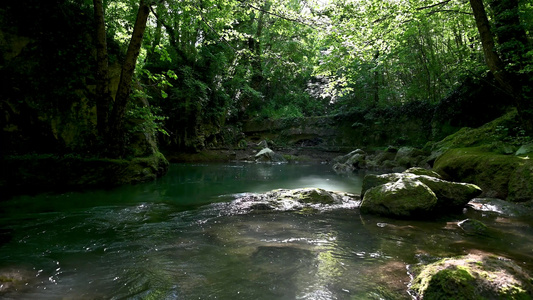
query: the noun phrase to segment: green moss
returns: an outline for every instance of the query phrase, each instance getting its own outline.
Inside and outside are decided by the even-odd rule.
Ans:
[[[491,235],[491,231],[483,222],[473,219],[467,219],[458,223],[458,226],[466,232],[467,234],[474,235],[490,236]]]
[[[469,255],[461,257],[444,259],[429,265],[423,267],[412,283],[411,288],[420,298],[428,299],[531,299],[532,293],[532,286],[528,275],[515,264],[510,261],[488,255]]]
[[[478,128],[471,128],[465,127],[453,134],[436,143],[432,144],[432,152],[440,149],[444,150],[454,148],[477,147],[481,147],[485,151],[492,151],[499,152],[507,148],[501,144],[504,143],[509,147],[518,147],[524,142],[523,135],[517,120],[517,114],[516,110],[512,110],[503,116]]]
[[[299,194],[299,199],[301,202],[308,203],[312,203],[329,204],[334,203],[335,200],[332,195],[328,192],[324,190],[320,189],[302,189],[300,193]]]
[[[475,279],[467,269],[463,267],[455,267],[448,269],[444,269],[436,273],[429,279],[428,286],[424,294],[424,299],[430,300],[435,299],[454,299],[458,300],[465,299],[463,300],[481,299],[483,298],[476,296],[475,285],[474,286]]]
[[[14,282],[17,281],[13,278],[11,278],[4,276],[0,276],[0,283],[7,283]]]
[[[435,161],[434,170],[447,179],[457,181],[473,183],[479,186],[484,192],[485,196],[495,197],[517,202],[521,201],[525,201],[533,199],[533,161],[529,159],[512,155],[504,155],[485,151],[479,147],[477,148],[461,148],[448,150]]]
[[[441,179],[441,176],[437,173],[435,171],[426,169],[419,167],[412,167],[405,171],[404,172],[404,173],[408,173],[416,175],[423,175],[433,177],[439,179]]]

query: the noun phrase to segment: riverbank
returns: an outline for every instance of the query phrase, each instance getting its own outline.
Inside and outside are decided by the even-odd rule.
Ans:
[[[477,128],[465,127],[439,141],[428,141],[425,145],[417,147],[394,145],[374,147],[363,144],[359,147],[341,147],[329,146],[327,141],[314,145],[307,139],[307,144],[301,141],[297,144],[287,144],[287,137],[281,141],[267,139],[267,137],[276,138],[284,132],[296,132],[296,130],[285,127],[276,128],[255,124],[255,129],[238,148],[213,148],[194,153],[164,153],[170,162],[204,162],[254,161],[257,153],[266,146],[284,157],[290,163],[303,162],[329,164],[341,173],[349,173],[361,170],[388,172],[401,172],[412,167],[434,168],[443,178],[452,181],[472,183],[482,187],[484,197],[494,197],[515,202],[523,202],[533,200],[533,160],[529,159],[533,152],[532,139],[521,130],[516,110],[511,110],[502,116]],[[266,128],[261,135],[258,128]],[[314,132],[321,132],[317,128]]]
[[[166,174],[169,163],[161,153],[157,152],[151,156],[122,159],[89,158],[71,155],[61,156],[50,154],[15,156],[6,157],[2,162],[2,175],[0,181],[0,187],[3,197],[25,193],[36,194],[40,192],[59,191],[115,187],[121,185],[152,181]]]
[[[176,153],[166,152],[165,155],[169,162],[174,163],[222,162],[241,161],[255,161],[255,156],[262,148],[257,145],[250,145],[245,148],[237,149],[208,149],[195,153],[185,153],[187,152]],[[274,151],[281,155],[289,162],[298,163],[298,162],[319,163],[331,163],[335,157],[342,154],[350,148],[343,149],[344,151],[337,149],[327,149],[316,147],[294,147],[288,148],[276,147],[272,147]]]

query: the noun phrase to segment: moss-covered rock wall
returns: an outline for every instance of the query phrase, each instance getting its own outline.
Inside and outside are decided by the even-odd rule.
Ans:
[[[401,146],[406,145],[422,147],[431,137],[431,120],[433,116],[433,108],[430,104],[418,103],[390,108],[360,110],[349,113],[330,116],[272,120],[258,120],[246,122],[243,127],[243,131],[249,140],[255,142],[265,139],[271,140],[277,144],[291,146],[314,146],[332,150],[340,150],[370,147],[385,147],[389,145]]]
[[[12,189],[19,190],[22,185],[29,189],[62,186],[95,186],[144,181],[164,174],[166,159],[159,153],[153,132],[130,131],[128,138],[130,147],[124,160],[112,160],[100,158],[106,147],[96,130],[95,75],[96,54],[92,37],[94,29],[91,4],[63,0],[50,2],[35,0],[7,2],[0,7],[0,72],[2,96],[0,100],[0,163],[1,170],[0,190]],[[116,93],[121,71],[119,47],[111,38],[108,42],[110,58],[110,87],[112,95]],[[149,105],[142,99],[137,99],[138,105],[145,106]],[[127,124],[134,124],[137,120],[127,120]]]

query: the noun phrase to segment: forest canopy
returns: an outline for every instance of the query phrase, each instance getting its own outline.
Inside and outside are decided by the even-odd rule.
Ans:
[[[378,1],[362,0],[340,1],[311,0],[299,1],[237,1],[159,1],[152,4],[138,72],[167,87],[161,91],[161,98],[190,110],[211,108],[210,115],[222,114],[228,117],[258,117],[302,116],[331,113],[339,109],[352,108],[368,105],[387,105],[412,101],[438,102],[466,77],[483,76],[488,69],[484,58],[482,45],[470,3],[462,0],[434,1]],[[518,71],[515,62],[508,62],[513,71],[531,74],[531,50],[532,4],[528,1],[507,1],[486,1],[486,8],[494,32],[498,32],[498,14],[506,14],[495,8],[499,2],[514,2],[519,24],[527,43]],[[108,37],[126,44],[131,33],[136,7],[131,1],[107,1],[106,6],[106,23],[108,27]],[[512,60],[513,45],[497,44],[496,51]],[[177,76],[175,80],[168,76],[168,71]]]
[[[123,119],[143,119],[149,121],[134,126],[163,133],[168,142],[188,148],[198,148],[189,137],[201,134],[207,125],[219,128],[225,124],[234,124],[251,119],[299,117],[336,114],[376,107],[391,107],[412,103],[436,104],[469,80],[485,81],[509,97],[501,102],[510,102],[519,109],[526,130],[533,130],[533,100],[531,84],[533,68],[533,2],[525,0],[428,0],[422,1],[376,0],[190,0],[63,0],[50,4],[27,0],[25,11],[40,10],[61,16],[69,23],[60,24],[81,31],[79,43],[91,43],[94,51],[79,50],[76,60],[90,65],[90,72],[76,75],[97,86],[94,96],[98,112],[98,134],[118,138],[129,125]],[[121,66],[121,82],[117,90],[110,87],[111,66]]]

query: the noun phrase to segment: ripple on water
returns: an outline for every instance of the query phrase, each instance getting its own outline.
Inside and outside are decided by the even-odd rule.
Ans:
[[[246,194],[232,194],[236,190],[226,189],[220,182],[215,185],[223,193],[201,194],[189,190],[183,197],[176,189],[186,189],[194,182],[201,181],[204,175],[196,174],[194,180],[179,180],[154,193],[134,195],[132,199],[110,200],[114,195],[93,205],[77,206],[73,211],[61,210],[37,214],[29,213],[2,220],[0,256],[0,278],[3,271],[27,274],[14,281],[29,283],[13,292],[0,291],[0,297],[23,299],[108,299],[112,298],[207,299],[410,299],[405,290],[409,278],[405,265],[426,262],[473,249],[486,249],[520,258],[528,264],[532,261],[530,221],[481,212],[467,212],[468,216],[424,222],[391,219],[374,216],[361,216],[357,209],[359,202],[347,200],[329,204],[303,203],[296,201],[281,202],[273,208],[269,201]],[[467,217],[479,218],[503,233],[501,239],[474,239],[463,234],[456,224]],[[229,170],[236,169],[239,180],[252,175],[244,167],[227,167],[212,177],[227,178]],[[278,167],[263,166],[264,170],[255,172],[257,176],[278,176]],[[317,179],[307,176],[301,184]],[[128,197],[144,189],[137,187]],[[203,197],[198,203],[194,198],[199,196]],[[217,203],[203,205],[211,200]],[[204,183],[200,188],[211,186]]]

